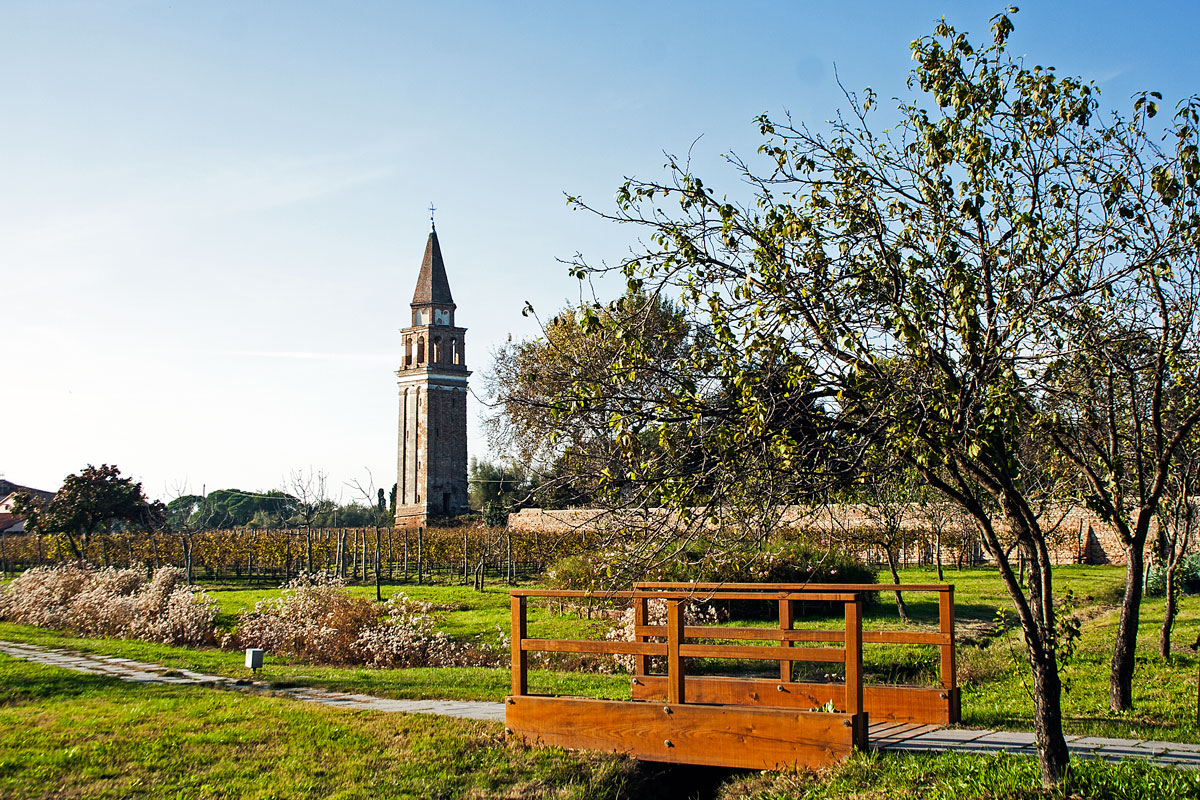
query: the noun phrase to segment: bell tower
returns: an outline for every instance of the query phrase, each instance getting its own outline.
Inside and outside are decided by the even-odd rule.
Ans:
[[[399,527],[423,527],[432,518],[454,516],[468,512],[467,483],[467,422],[466,407],[468,371],[465,366],[464,329],[455,325],[456,306],[452,298],[435,227],[429,235],[411,306],[411,326],[401,329],[404,356],[398,372],[399,407],[398,471],[395,525]]]

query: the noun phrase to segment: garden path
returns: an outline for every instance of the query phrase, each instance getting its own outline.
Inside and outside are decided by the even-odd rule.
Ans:
[[[131,682],[165,684],[188,684],[278,696],[335,707],[386,712],[418,713],[504,722],[503,703],[436,700],[402,700],[301,687],[275,687],[265,682],[216,676],[121,658],[0,640],[0,653],[33,662],[89,674],[105,675]],[[894,723],[875,723],[870,726],[871,748],[892,752],[946,752],[1036,754],[1033,733],[968,729],[943,729],[935,726]],[[1067,736],[1072,757],[1117,761],[1127,758],[1144,758],[1163,766],[1200,769],[1200,745],[1159,741]]]

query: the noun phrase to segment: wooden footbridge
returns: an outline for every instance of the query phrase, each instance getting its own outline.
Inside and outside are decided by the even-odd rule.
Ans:
[[[759,769],[825,765],[869,746],[870,723],[886,722],[890,731],[904,725],[941,725],[958,722],[960,705],[955,673],[953,585],[639,583],[631,591],[597,594],[575,590],[512,590],[512,695],[506,698],[506,735],[534,744],[623,752],[641,760]],[[586,653],[633,656],[630,701],[529,694],[529,652]],[[527,631],[528,598],[628,600],[634,604],[634,642],[529,638]],[[863,685],[863,645],[936,645],[940,651],[940,680],[937,686]],[[939,602],[939,630],[862,630],[865,593],[892,591],[937,593]],[[685,617],[688,604],[711,601],[751,601],[778,605],[778,627],[740,627],[717,624],[688,624]],[[775,661],[779,666],[778,678],[686,673],[688,659]],[[794,627],[802,607],[816,603],[842,605],[843,627],[821,631]],[[842,665],[842,681],[797,680],[794,665],[803,661]],[[651,618],[652,604],[666,604],[665,625]]]

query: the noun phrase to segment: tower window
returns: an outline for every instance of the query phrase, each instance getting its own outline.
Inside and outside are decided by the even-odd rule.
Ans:
[[[418,338],[417,347],[417,355],[416,357],[417,363],[423,363],[425,360],[425,341],[423,336]]]

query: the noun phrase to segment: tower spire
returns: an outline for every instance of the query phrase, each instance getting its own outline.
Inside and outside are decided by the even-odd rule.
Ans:
[[[431,200],[431,202],[428,208],[430,212],[431,231],[436,231],[436,228],[434,218],[434,213],[436,209]]]
[[[436,230],[431,230],[418,278],[411,306],[438,305],[455,306],[450,289]]]

